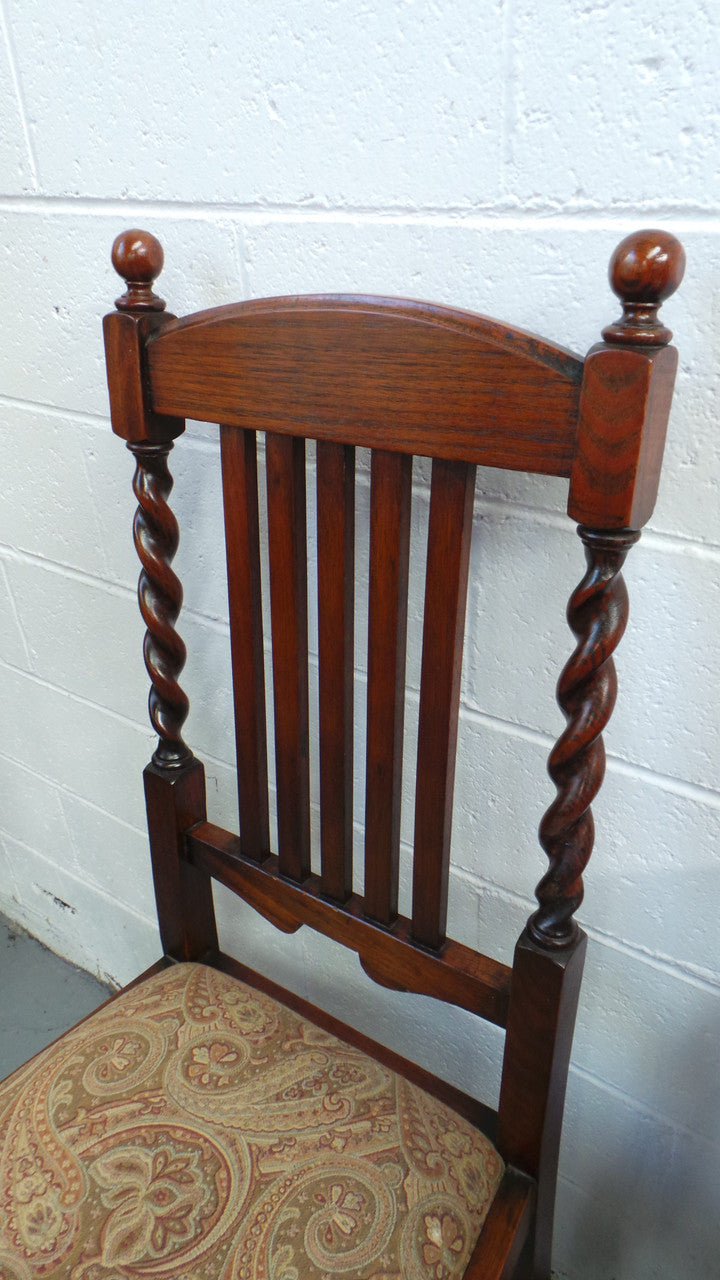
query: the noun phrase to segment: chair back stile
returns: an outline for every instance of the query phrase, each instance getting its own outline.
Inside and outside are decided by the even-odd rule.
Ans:
[[[136,528],[151,720],[159,741],[145,780],[157,905],[164,950],[171,958],[223,964],[215,926],[211,880],[219,879],[287,933],[306,923],[355,950],[367,974],[387,986],[437,996],[507,1028],[496,1147],[512,1171],[465,1274],[472,1277],[548,1276],[560,1129],[574,1022],[587,939],[575,920],[594,837],[591,805],[604,777],[603,734],[617,696],[613,653],[625,629],[628,605],[621,566],[654,506],[677,357],[656,311],[683,278],[683,249],[668,233],[653,231],[630,236],[615,250],[610,278],[624,311],[585,359],[506,325],[452,309],[393,299],[334,296],[258,300],[175,319],[153,291],[163,251],[147,232],[129,232],[115,242],[113,261],[128,287],[105,322],[112,423],[135,457]],[[567,608],[576,646],[559,679],[558,700],[568,722],[548,761],[557,794],[539,828],[549,867],[536,889],[537,907],[516,945],[512,968],[446,936],[453,792],[476,466],[510,467],[569,479],[568,513],[578,524],[588,567]],[[181,736],[188,705],[179,681],[186,654],[176,629],[183,591],[171,567],[179,532],[168,502],[172,482],[166,461],[187,416],[220,424],[236,739],[240,834],[223,831],[207,820],[203,769]],[[411,917],[398,913],[413,454],[431,458],[418,723]],[[370,448],[369,573],[363,893],[353,889],[353,801],[356,446]],[[320,843],[320,875],[311,866],[306,439],[316,440]],[[257,454],[257,433],[264,432],[278,845],[271,850]],[[526,1253],[500,1245],[500,1212],[513,1219]],[[522,1175],[538,1184],[533,1211]]]

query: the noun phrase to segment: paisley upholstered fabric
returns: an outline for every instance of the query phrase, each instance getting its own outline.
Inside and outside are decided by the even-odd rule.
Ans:
[[[487,1140],[454,1112],[363,1054],[246,985],[201,965],[182,965],[163,971],[118,999],[0,1085],[0,1280],[330,1280],[449,1280],[461,1276],[503,1172],[502,1161]]]

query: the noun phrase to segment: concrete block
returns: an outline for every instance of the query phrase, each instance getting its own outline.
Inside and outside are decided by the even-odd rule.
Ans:
[[[235,764],[235,741],[230,644],[229,634],[224,628],[203,625],[202,621],[185,616],[181,629],[188,651],[188,661],[181,681],[191,700],[191,710],[187,725],[188,739],[200,755],[206,753],[226,764]]]
[[[716,237],[702,228],[680,224],[676,229],[686,249],[687,267],[681,288],[666,307],[667,321],[674,332],[680,359],[657,507],[649,527],[660,532],[715,545],[720,541],[718,534],[718,477],[717,458],[716,387],[720,357],[717,338],[720,319],[720,295],[717,284],[718,247]]]
[[[0,907],[81,964],[126,981],[159,953],[149,890],[141,769],[151,754],[132,541],[132,461],[109,431],[100,322],[121,288],[108,259],[113,236],[127,225],[148,226],[166,246],[159,290],[177,314],[258,295],[333,290],[423,297],[497,316],[584,353],[620,310],[605,281],[614,244],[639,224],[679,229],[689,257],[683,289],[662,309],[682,354],[658,505],[647,537],[629,560],[632,625],[619,651],[620,698],[607,735],[609,774],[595,808],[598,836],[580,917],[593,934],[574,1052],[562,1170],[556,1267],[585,1280],[671,1280],[715,1274],[718,1219],[708,1189],[718,1183],[717,991],[718,737],[715,709],[720,528],[717,455],[718,313],[717,174],[716,19],[705,0],[659,15],[647,2],[541,8],[531,0],[442,7],[422,0],[371,6],[277,4],[241,12],[223,0],[197,24],[185,0],[171,0],[161,19],[132,1],[119,16],[72,0],[56,13],[39,0],[6,0],[0,49],[1,307],[12,318],[0,346],[0,412],[5,476],[0,521],[0,788]],[[478,473],[449,902],[450,934],[509,961],[546,862],[534,833],[554,790],[544,771],[548,748],[563,726],[553,687],[573,643],[562,614],[583,569],[582,550],[564,520],[566,481],[481,469]],[[471,1090],[494,1099],[502,1037],[461,1012],[374,987],[350,954],[305,929],[288,938],[220,892],[222,939],[238,956]],[[237,829],[217,428],[192,423],[170,458],[182,544],[175,563],[187,596],[178,627],[190,650],[182,681],[192,701],[186,736],[206,759],[210,818]],[[401,909],[409,909],[428,465],[419,463],[414,507],[401,869]],[[368,455],[360,454],[357,514],[356,885],[362,887],[367,593]],[[311,561],[315,546],[311,464],[308,508]],[[317,654],[315,606],[310,603],[310,653]],[[313,728],[313,800],[317,799],[317,753]],[[312,666],[311,708],[316,725],[316,668]]]
[[[28,4],[10,3],[9,14],[44,187],[68,196],[325,205],[470,204],[500,193],[503,97],[503,10],[498,0],[479,10],[467,5],[447,11],[429,3],[349,10],[345,5],[298,10],[291,2],[239,11],[225,0],[206,13],[201,27],[193,22],[185,5],[176,0],[157,23],[135,4],[120,21],[106,12],[96,13],[91,36],[81,0],[73,0],[61,23],[36,0]],[[61,69],[55,53],[61,43],[64,51]]]
[[[228,765],[214,758],[208,758],[206,753],[196,752],[203,759],[206,775],[206,784],[209,820],[232,831],[239,831],[238,818],[237,777],[234,765]]]
[[[483,510],[481,504],[475,515],[471,556],[471,577],[466,625],[465,672],[465,694],[469,708],[506,721],[557,736],[565,724],[555,702],[555,687],[561,671],[576,644],[564,618],[568,597],[585,571],[583,550],[571,527],[557,527],[499,509]]]
[[[701,1277],[712,1273],[717,1245],[717,1226],[713,1206],[720,1149],[710,1141],[659,1126],[656,1118],[630,1107],[624,1099],[605,1094],[590,1082],[571,1073],[557,1203],[554,1260],[557,1278],[582,1276],[588,1280],[604,1280],[611,1275],[619,1280],[676,1280],[677,1276]]]
[[[5,14],[0,31],[0,115],[3,121],[3,130],[0,139],[0,190],[16,195],[32,193],[36,185],[32,156],[30,152],[28,135],[25,126],[23,104],[18,91],[20,87],[15,78],[7,36]]]
[[[14,760],[0,756],[0,790],[3,800],[0,816],[0,830],[10,837],[31,847],[50,859],[64,864],[71,870],[73,866],[72,848],[62,806],[60,794],[56,786],[30,769],[21,767]]]
[[[141,771],[151,755],[153,739],[150,732],[91,704],[5,667],[0,685],[0,716],[6,727],[4,749],[8,757],[139,828],[144,825]]]
[[[593,807],[596,823],[596,848],[585,876],[586,896],[581,913],[588,926],[712,980],[720,973],[720,948],[714,924],[714,904],[720,891],[720,869],[717,852],[720,835],[720,811],[711,792],[687,793],[687,788],[666,786],[648,774],[622,772],[611,762],[603,788]]]
[[[661,14],[646,0],[637,5],[600,3],[562,11],[562,20],[547,22],[545,9],[534,0],[521,0],[512,9],[509,154],[508,183],[519,200],[542,207],[550,201],[569,209],[605,207],[619,211],[644,201],[665,202],[670,192],[674,201],[710,208],[718,190],[706,176],[718,132],[718,110],[714,84],[713,39],[698,40],[697,15],[686,5]],[[714,28],[709,8],[703,5],[700,17],[706,33]]]
[[[96,438],[95,432],[81,425],[69,414],[0,400],[0,428],[2,432],[4,455],[4,488],[0,514],[0,540],[6,547],[83,570],[89,574],[104,576],[107,571],[104,529],[99,512],[105,509],[105,494],[90,484],[86,464]]]
[[[581,354],[600,337],[601,328],[614,318],[619,306],[606,281],[609,257],[625,229],[611,224],[600,229],[568,228],[493,216],[460,219],[410,216],[384,219],[334,214],[275,216],[271,213],[244,219],[243,236],[249,295],[258,297],[290,293],[336,292],[411,297],[471,310],[532,330]],[[513,286],[521,278],[523,288]]]
[[[658,1252],[658,1265],[664,1266],[667,1280],[684,1273],[698,1277],[711,1273],[717,1257],[717,1218],[715,1212],[715,1191],[720,1173],[720,1144],[718,1140],[717,1116],[712,1116],[706,1140],[699,1140],[677,1130],[670,1161],[673,1177],[672,1197],[668,1198],[667,1211],[660,1238]]]
[[[706,694],[715,685],[720,664],[720,639],[715,621],[720,605],[720,558],[713,549],[698,555],[689,546],[648,541],[648,546],[640,545],[628,561],[626,576],[631,604],[631,624],[618,652],[619,697],[608,740],[611,751],[659,772],[715,791],[720,733],[713,699]]]
[[[140,569],[140,564],[134,547],[132,530],[137,504],[132,487],[136,461],[125,447],[124,442],[113,434],[108,418],[86,423],[81,442],[84,466],[93,503],[101,514],[100,548],[104,559],[104,569],[100,576],[111,583],[122,585],[135,593]],[[171,466],[175,458],[171,454]]]
[[[3,561],[0,557],[0,658],[4,663],[27,670],[31,667],[31,661],[16,611]]]
[[[13,912],[17,910],[21,897],[19,889],[13,871],[12,861],[4,844],[2,835],[0,835],[0,900],[3,904],[0,910],[4,914],[13,917]]]
[[[719,541],[720,522],[715,459],[715,384],[718,370],[717,297],[710,285],[718,255],[715,238],[698,227],[687,228],[655,214],[627,212],[596,224],[561,223],[494,217],[462,222],[449,221],[344,219],[337,217],[253,220],[244,227],[249,293],[254,296],[301,292],[377,293],[423,298],[492,315],[540,334],[583,355],[600,337],[602,328],[619,313],[619,304],[607,285],[607,266],[616,243],[631,229],[659,221],[681,234],[689,262],[681,290],[664,306],[663,315],[675,334],[682,360],[668,435],[665,467],[652,527],[663,532]],[[567,482],[556,478],[482,469],[478,473],[478,493],[491,501],[519,503],[562,514],[567,504]]]
[[[528,899],[548,862],[537,841],[537,824],[554,796],[554,788],[545,774],[546,750],[544,746],[466,715],[460,724],[453,824],[453,864],[460,869]]]
[[[609,1087],[617,1090],[673,1127],[682,1127],[698,1136],[706,1133],[707,1124],[703,1116],[720,1114],[716,1060],[718,1010],[714,984],[645,953],[591,935],[573,1048],[573,1063]],[[508,935],[519,936],[531,905],[483,886],[477,897],[478,920],[483,949],[509,963],[513,958],[506,948]],[[692,1088],[678,1088],[678,1081],[692,1078]]]
[[[716,772],[713,762],[720,744],[713,702],[704,693],[720,663],[715,604],[720,588],[719,560],[713,551],[699,557],[675,544],[657,539],[632,550],[624,572],[630,596],[630,625],[616,653],[619,682],[618,702],[605,734],[607,750],[623,760],[645,765],[659,773],[712,788]],[[481,517],[474,542],[466,659],[466,697],[476,711],[557,737],[564,726],[554,698],[554,685],[576,642],[563,620],[565,602],[586,570],[581,547],[570,531],[521,516],[500,513]],[[698,615],[697,598],[706,602]]]
[[[197,434],[196,424],[190,422],[185,436],[178,440],[168,462],[175,481],[170,501],[178,521],[180,533],[180,544],[173,567],[182,581],[186,608],[224,623],[228,621],[227,579],[220,453],[217,439],[211,442]],[[260,478],[264,484],[264,470]]]
[[[102,583],[69,575],[41,562],[20,560],[8,563],[8,573],[36,674],[57,687],[74,693],[100,706],[106,706],[120,714],[144,724],[148,680],[142,660],[142,640],[145,629],[139,614],[134,592],[109,588]]]
[[[585,1280],[671,1280],[683,1272],[668,1268],[668,1256],[657,1205],[657,1183],[652,1170],[649,1181],[629,1188],[622,1177],[623,1154],[618,1152],[619,1176],[627,1189],[626,1212],[615,1204],[608,1205],[594,1193],[588,1193],[561,1175],[558,1182],[553,1255],[553,1275],[556,1280],[573,1280],[580,1275]]]
[[[671,1126],[658,1123],[658,1118],[635,1104],[620,1092],[608,1089],[574,1070],[570,1070],[561,1151],[561,1175],[602,1207],[609,1205],[619,1217],[638,1212],[645,1230],[653,1222],[659,1224],[667,1207],[669,1158],[673,1147],[674,1134]]]
[[[248,905],[222,886],[216,885],[214,893],[221,947],[241,962],[308,999],[306,956],[301,930],[291,936],[281,933]]]
[[[143,624],[133,592],[73,577],[33,562],[13,562],[9,567],[37,675],[51,684],[134,721],[143,730],[149,723],[147,716],[148,677],[142,659]],[[234,762],[235,751],[229,635],[226,628],[186,614],[177,625],[188,649],[188,660],[179,681],[191,699],[191,717],[187,723],[187,738],[201,755],[203,751],[222,761]],[[43,599],[43,613],[37,611],[37,600]]]
[[[14,905],[0,900],[3,912],[58,954],[94,974],[102,980],[118,985],[128,981],[159,958],[160,948],[155,921],[139,915],[33,851],[4,837],[3,843],[14,867],[20,900]]]
[[[717,1042],[720,1025],[716,987],[653,961],[651,957],[620,951],[594,939],[587,958],[586,979],[574,1049],[574,1062],[623,1091],[669,1123],[703,1137],[708,1132],[708,1118],[720,1115],[720,1083],[717,1070]],[[679,1082],[692,1080],[692,1088],[679,1087]]]
[[[75,856],[75,863],[84,882],[112,901],[117,901],[139,915],[154,919],[155,911],[150,855],[146,830],[137,829],[67,792],[61,792],[60,800]]]
[[[220,461],[216,427],[210,429],[216,439],[209,439],[204,430],[209,425],[189,422],[186,433],[176,443],[169,456],[168,464],[174,483],[168,502],[179,524],[180,544],[173,566],[183,585],[186,608],[228,621]],[[135,590],[140,566],[133,544],[132,527],[137,504],[132,488],[135,460],[126,450],[122,441],[112,434],[109,420],[86,428],[83,437],[83,454],[93,500],[102,510],[102,547],[110,580]]]
[[[123,288],[109,261],[114,236],[138,220],[137,213],[51,212],[45,210],[5,210],[0,215],[0,233],[5,257],[0,279],[0,304],[14,319],[0,348],[0,395],[80,412],[107,415],[108,403],[102,334],[102,316],[113,309],[114,300]],[[184,313],[215,303],[235,301],[243,295],[233,230],[226,224],[215,224],[202,217],[177,220],[148,215],[143,224],[163,241],[167,263],[157,290],[168,299],[168,309]],[[67,88],[60,97],[67,103]],[[107,148],[107,134],[101,146]]]

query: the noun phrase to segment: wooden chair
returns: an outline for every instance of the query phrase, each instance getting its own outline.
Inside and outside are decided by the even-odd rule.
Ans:
[[[586,939],[574,920],[594,833],[590,806],[605,772],[602,736],[617,692],[612,654],[625,628],[628,604],[620,567],[654,505],[676,364],[657,306],[680,284],[685,256],[673,236],[654,230],[631,235],[615,250],[610,277],[624,312],[585,359],[504,324],[445,307],[385,298],[324,296],[252,301],[175,319],[152,290],[164,256],[152,235],[132,230],[116,239],[112,259],[128,288],[104,322],[113,426],[135,456],[136,540],[152,722],[160,741],[144,776],[163,960],[0,1088],[0,1274],[96,1279],[102,1276],[296,1280],[435,1280],[549,1276],[554,1195],[564,1094]],[[452,796],[469,549],[477,464],[568,477],[568,514],[578,523],[588,568],[568,607],[577,645],[560,678],[558,697],[568,723],[548,762],[558,792],[539,829],[550,867],[537,888],[538,907],[516,945],[512,968],[446,937]],[[219,879],[286,933],[307,924],[356,951],[365,972],[384,986],[436,996],[507,1029],[498,1114],[223,955],[218,946],[211,883]],[[203,768],[181,736],[189,704],[178,682],[185,651],[175,629],[182,589],[170,566],[178,541],[166,458],[187,417],[220,423],[241,829],[239,837],[207,821]],[[419,711],[411,919],[397,913],[412,454],[432,458]],[[370,551],[364,889],[353,889],[354,445],[371,449]],[[311,871],[305,439],[316,439],[321,870]],[[270,846],[256,436],[265,433],[277,800],[277,853]]]

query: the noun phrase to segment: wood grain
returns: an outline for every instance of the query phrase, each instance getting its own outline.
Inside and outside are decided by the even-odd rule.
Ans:
[[[143,645],[144,660],[151,683],[148,703],[149,717],[159,740],[153,758],[155,763],[174,769],[191,758],[192,753],[182,737],[182,729],[189,711],[189,701],[178,680],[186,661],[186,648],[175,627],[183,599],[182,584],[171,567],[179,542],[178,524],[167,500],[174,484],[168,465],[168,453],[173,444],[138,444],[130,442],[128,447],[134,455],[136,463],[133,488],[138,504],[133,523],[134,544],[142,567],[138,583],[138,601],[146,630]]]
[[[278,853],[283,874],[298,882],[302,882],[310,869],[309,753],[305,453],[304,440],[267,434],[266,451],[273,672],[278,838]]]
[[[220,430],[234,701],[238,796],[242,847],[246,856],[261,860],[270,852],[266,712],[257,475],[257,445],[255,433],[222,426]]]
[[[578,522],[599,528],[640,529],[652,514],[655,505],[677,363],[677,352],[669,346],[652,351],[599,344],[587,355],[580,399],[577,446],[570,479],[568,514]]]
[[[504,1025],[509,994],[510,968],[454,941],[447,941],[440,953],[423,952],[411,942],[409,919],[398,918],[390,932],[367,919],[362,898],[354,895],[342,906],[325,900],[319,876],[310,875],[301,887],[281,877],[278,860],[272,856],[261,866],[243,857],[238,837],[206,821],[186,834],[186,855],[196,867],[202,867],[271,919],[278,909],[287,923],[307,924],[358,952],[367,971],[388,976],[389,984],[399,989],[437,996],[475,1012],[498,1025]]]
[[[156,907],[162,945],[165,953],[180,960],[198,960],[217,951],[218,944],[210,875],[205,869],[192,866],[184,856],[184,834],[187,829],[204,820],[206,809],[204,768],[200,762],[192,758],[181,767],[173,769],[153,763],[147,765],[143,774],[145,792]]]
[[[317,297],[254,301],[203,313],[167,326],[146,348],[154,411],[340,442],[561,475],[570,474],[582,360],[563,349],[493,321],[451,309],[397,299]]]
[[[508,1280],[517,1274],[516,1269],[524,1249],[532,1223],[536,1190],[534,1182],[511,1167],[508,1167],[488,1213],[482,1231],[464,1274],[463,1280]]]
[[[586,938],[572,921],[593,837],[589,806],[602,776],[601,733],[615,696],[611,654],[625,624],[626,604],[619,571],[623,555],[654,506],[676,362],[658,307],[681,283],[685,254],[667,231],[636,231],[617,247],[611,263],[611,282],[624,310],[584,361],[559,347],[501,323],[446,307],[395,299],[333,296],[255,300],[174,320],[152,288],[163,262],[162,246],[147,232],[132,230],[117,239],[112,258],[127,287],[104,323],[113,429],[132,446],[155,489],[140,506],[156,524],[138,546],[152,590],[143,597],[154,649],[149,663],[162,750],[145,775],[156,896],[163,944],[171,957],[205,959],[239,975],[249,972],[218,952],[210,884],[215,877],[288,934],[307,924],[355,951],[367,974],[390,988],[435,996],[507,1027],[496,1144],[509,1167],[466,1271],[467,1280],[548,1280],[561,1120]],[[588,573],[571,600],[569,614],[578,642],[558,688],[569,725],[550,759],[558,794],[540,829],[551,867],[538,888],[539,909],[516,945],[512,969],[444,936],[455,741],[473,468],[477,464],[569,476],[569,509],[588,548]],[[221,422],[229,570],[242,839],[206,822],[203,771],[178,736],[186,708],[177,681],[183,653],[172,638],[181,589],[169,570],[174,541],[160,456],[183,429],[185,416]],[[433,457],[418,749],[413,920],[397,916],[397,902],[411,456]],[[352,833],[353,445],[372,448],[365,897],[352,893]],[[304,438],[317,439],[322,877],[310,874],[309,822],[307,595]],[[254,436],[235,432],[266,430],[279,855],[269,854]],[[390,1052],[375,1044],[370,1050],[387,1063]],[[447,1097],[449,1085],[425,1085]],[[260,990],[277,989],[254,974]],[[319,1025],[338,1025],[318,1011]]]
[[[504,1160],[538,1181],[538,1193],[532,1275],[549,1280],[555,1192],[562,1121],[572,1039],[588,937],[579,930],[570,946],[561,951],[551,952],[536,943],[526,930],[515,947],[511,999],[508,1017],[498,1116],[497,1147]]]
[[[567,616],[577,644],[558,681],[557,698],[568,724],[549,756],[548,769],[558,794],[540,823],[539,838],[551,865],[535,891],[540,906],[527,924],[535,940],[546,947],[566,946],[573,940],[577,927],[573,917],[582,902],[584,891],[582,876],[594,844],[594,822],[591,807],[605,774],[605,751],[602,735],[616,702],[617,682],[613,654],[624,633],[628,617],[628,597],[621,569],[628,551],[639,535],[632,531],[595,530],[578,527],[585,548],[587,572],[570,598]]]
[[[369,917],[388,926],[397,916],[404,719],[411,486],[411,460],[408,456],[375,450],[371,462],[370,561],[369,578],[365,842],[365,907]]]
[[[674,293],[684,276],[685,254],[676,238],[662,229],[633,232],[617,246],[610,263],[610,281],[624,308],[620,319],[603,330],[604,342],[590,349],[584,365],[575,455],[571,471],[568,513],[580,523],[599,529],[640,529],[652,515],[656,498],[677,363],[677,352],[667,346],[673,334],[658,318],[659,305]]]
[[[415,940],[426,947],[437,948],[445,938],[460,684],[475,480],[475,469],[472,465],[433,460],[428,537],[417,757],[413,884],[412,933]]]
[[[171,323],[175,317],[163,312],[149,312],[136,316],[126,312],[114,312],[104,317],[103,324],[107,378],[113,431],[129,443],[162,443],[171,441],[185,431],[184,417],[163,415],[154,412],[150,405],[150,390],[147,374],[146,341],[149,334]]]
[[[319,662],[319,731],[322,880],[324,893],[338,902],[344,902],[352,891],[353,807],[354,557],[355,481],[354,449],[328,441],[319,441],[316,454],[317,488],[318,622]]]

